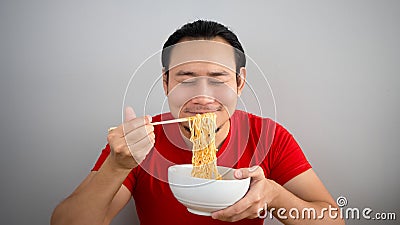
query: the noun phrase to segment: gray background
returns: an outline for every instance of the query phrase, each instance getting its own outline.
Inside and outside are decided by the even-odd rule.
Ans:
[[[302,147],[311,163],[334,197],[346,196],[350,207],[369,207],[376,211],[395,211],[399,217],[399,141],[400,53],[400,1],[187,1],[180,3],[168,1],[163,2],[105,1],[36,1],[2,0],[0,4],[0,126],[1,224],[47,224],[53,208],[76,187],[88,173],[106,142],[107,127],[120,123],[123,95],[129,78],[144,59],[160,49],[169,34],[184,23],[200,18],[216,20],[229,26],[237,33],[247,52],[265,72],[275,95],[278,121],[291,131]],[[137,224],[132,201],[112,224]],[[395,224],[395,221],[360,221],[348,221],[348,224]]]

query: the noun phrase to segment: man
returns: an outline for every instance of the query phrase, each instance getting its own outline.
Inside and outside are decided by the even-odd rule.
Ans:
[[[146,116],[137,118],[132,108],[128,107],[125,113],[125,122],[119,126],[109,130],[108,143],[92,171],[70,196],[57,206],[53,213],[51,221],[52,225],[71,224],[108,224],[127,203],[132,195],[135,200],[137,213],[141,224],[222,224],[233,222],[237,224],[263,224],[263,220],[259,217],[265,214],[265,210],[271,210],[273,214],[285,224],[344,224],[342,220],[328,217],[327,209],[337,206],[329,193],[316,175],[293,137],[281,126],[270,119],[266,119],[235,109],[238,97],[244,88],[246,75],[244,51],[235,34],[219,23],[199,20],[185,25],[173,33],[164,45],[162,55],[164,92],[167,96],[171,112],[152,117]],[[153,126],[150,122],[191,116],[212,111],[217,114],[217,126],[215,143],[219,150],[217,154],[218,164],[236,168],[235,175],[237,179],[251,177],[251,185],[245,197],[228,208],[212,213],[211,217],[192,214],[174,198],[167,182],[167,169],[170,165],[191,163],[190,143],[188,139],[190,135],[187,123]],[[321,219],[295,218],[288,216],[290,208],[300,211],[306,208],[313,208]],[[278,211],[282,207],[286,212]]]

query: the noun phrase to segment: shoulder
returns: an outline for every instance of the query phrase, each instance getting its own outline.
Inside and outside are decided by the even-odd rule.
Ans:
[[[235,110],[231,118],[234,120],[242,120],[247,119],[253,122],[265,121],[274,122],[273,120],[269,118],[263,117],[247,112],[240,110]]]
[[[254,114],[239,110],[236,110],[232,116],[231,119],[232,119],[231,123],[235,126],[244,128],[242,127],[246,126],[249,127],[251,131],[259,133],[263,132],[268,131],[268,133],[274,133],[277,126],[281,127],[283,127],[273,120],[269,118],[259,116]]]
[[[284,126],[277,122],[269,118],[260,117],[260,116],[245,112],[244,111],[236,110],[232,118],[233,129],[238,130],[237,132],[246,134],[250,135],[248,137],[252,139],[257,143],[264,147],[266,151],[270,154],[280,154],[282,149],[286,149],[289,147],[294,148],[298,148],[297,142],[295,141],[293,136]]]

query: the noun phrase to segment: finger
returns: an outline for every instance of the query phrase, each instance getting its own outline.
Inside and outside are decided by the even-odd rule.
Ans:
[[[211,216],[215,219],[217,219],[223,221],[231,222],[235,222],[246,218],[249,219],[253,219],[258,217],[257,210],[258,209],[252,209],[255,207],[250,207],[252,208],[248,208],[247,210],[237,214],[233,214],[222,216],[220,215],[215,217],[214,215]]]
[[[136,114],[132,107],[129,106],[125,108],[125,121],[129,121],[136,118]]]
[[[145,125],[141,127],[132,131],[127,134],[125,134],[125,139],[128,145],[133,145],[138,142],[142,140],[142,139],[149,138],[149,136],[152,132],[154,136],[154,127],[151,125]]]
[[[263,169],[259,166],[254,166],[250,168],[241,168],[236,170],[234,174],[235,178],[240,179],[244,179],[249,177],[253,178],[257,180],[264,179],[265,177]]]
[[[213,219],[218,219],[224,221],[228,221],[233,222],[241,219],[246,218],[246,213],[251,206],[251,202],[248,198],[244,198],[239,201],[233,205],[227,208],[212,213],[212,215],[211,215]]]
[[[150,134],[149,137],[141,140],[135,144],[133,145],[128,145],[133,152],[133,153],[137,154],[135,153],[145,152],[149,150],[149,146],[151,148],[154,144],[154,138],[153,140]]]
[[[217,211],[212,216],[219,219],[226,221],[230,221],[237,218],[246,218],[250,216],[254,217],[259,207],[257,207],[261,201],[263,197],[260,193],[263,193],[263,185],[258,181],[254,181],[253,184],[245,196],[233,205],[223,210]],[[257,177],[264,177],[262,168],[258,167],[237,169],[235,172],[235,176],[239,179],[244,179],[250,177],[253,179],[257,179]]]
[[[109,128],[108,134],[107,136],[107,140],[110,145],[113,141],[114,143],[113,139],[114,140],[120,139],[122,135],[121,135],[123,132],[123,128],[121,124],[120,126],[116,127]]]
[[[136,162],[139,164],[142,162],[153,147],[154,146],[154,142],[152,138],[150,133],[149,138],[145,138],[133,145],[128,145],[128,148]]]
[[[212,213],[212,218],[221,220],[226,221],[234,222],[246,218],[252,219],[258,217],[258,209],[262,207],[260,202],[262,202],[261,197],[258,193],[262,191],[260,186],[254,188],[249,190],[245,197],[240,200],[233,205],[227,208]]]
[[[119,127],[110,127],[109,129],[108,127],[108,132],[110,132],[118,128]]]
[[[150,139],[154,146],[155,142],[155,135],[153,131],[151,134],[149,134]]]
[[[123,124],[123,128],[124,134],[125,136],[135,130],[138,129],[143,126],[148,125],[153,127],[152,129],[154,129],[154,128],[153,125],[148,124],[151,122],[152,119],[151,116],[145,116],[143,117],[139,117],[132,120],[128,121]]]
[[[242,213],[236,214],[228,218],[229,221],[235,222],[246,218],[249,219],[254,219],[258,217],[259,213],[258,214],[258,209],[262,207],[256,207],[257,204],[255,204],[248,208],[244,211]]]

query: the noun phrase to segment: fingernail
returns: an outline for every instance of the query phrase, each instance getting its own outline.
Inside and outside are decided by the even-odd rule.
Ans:
[[[240,179],[241,177],[242,179],[242,172],[239,168],[239,170],[237,170],[235,174],[236,174],[236,177]]]
[[[258,167],[256,166],[252,166],[254,167],[249,168],[249,172],[253,172],[257,170]]]
[[[152,121],[152,117],[148,115],[146,116],[147,118],[148,123],[151,123]]]

